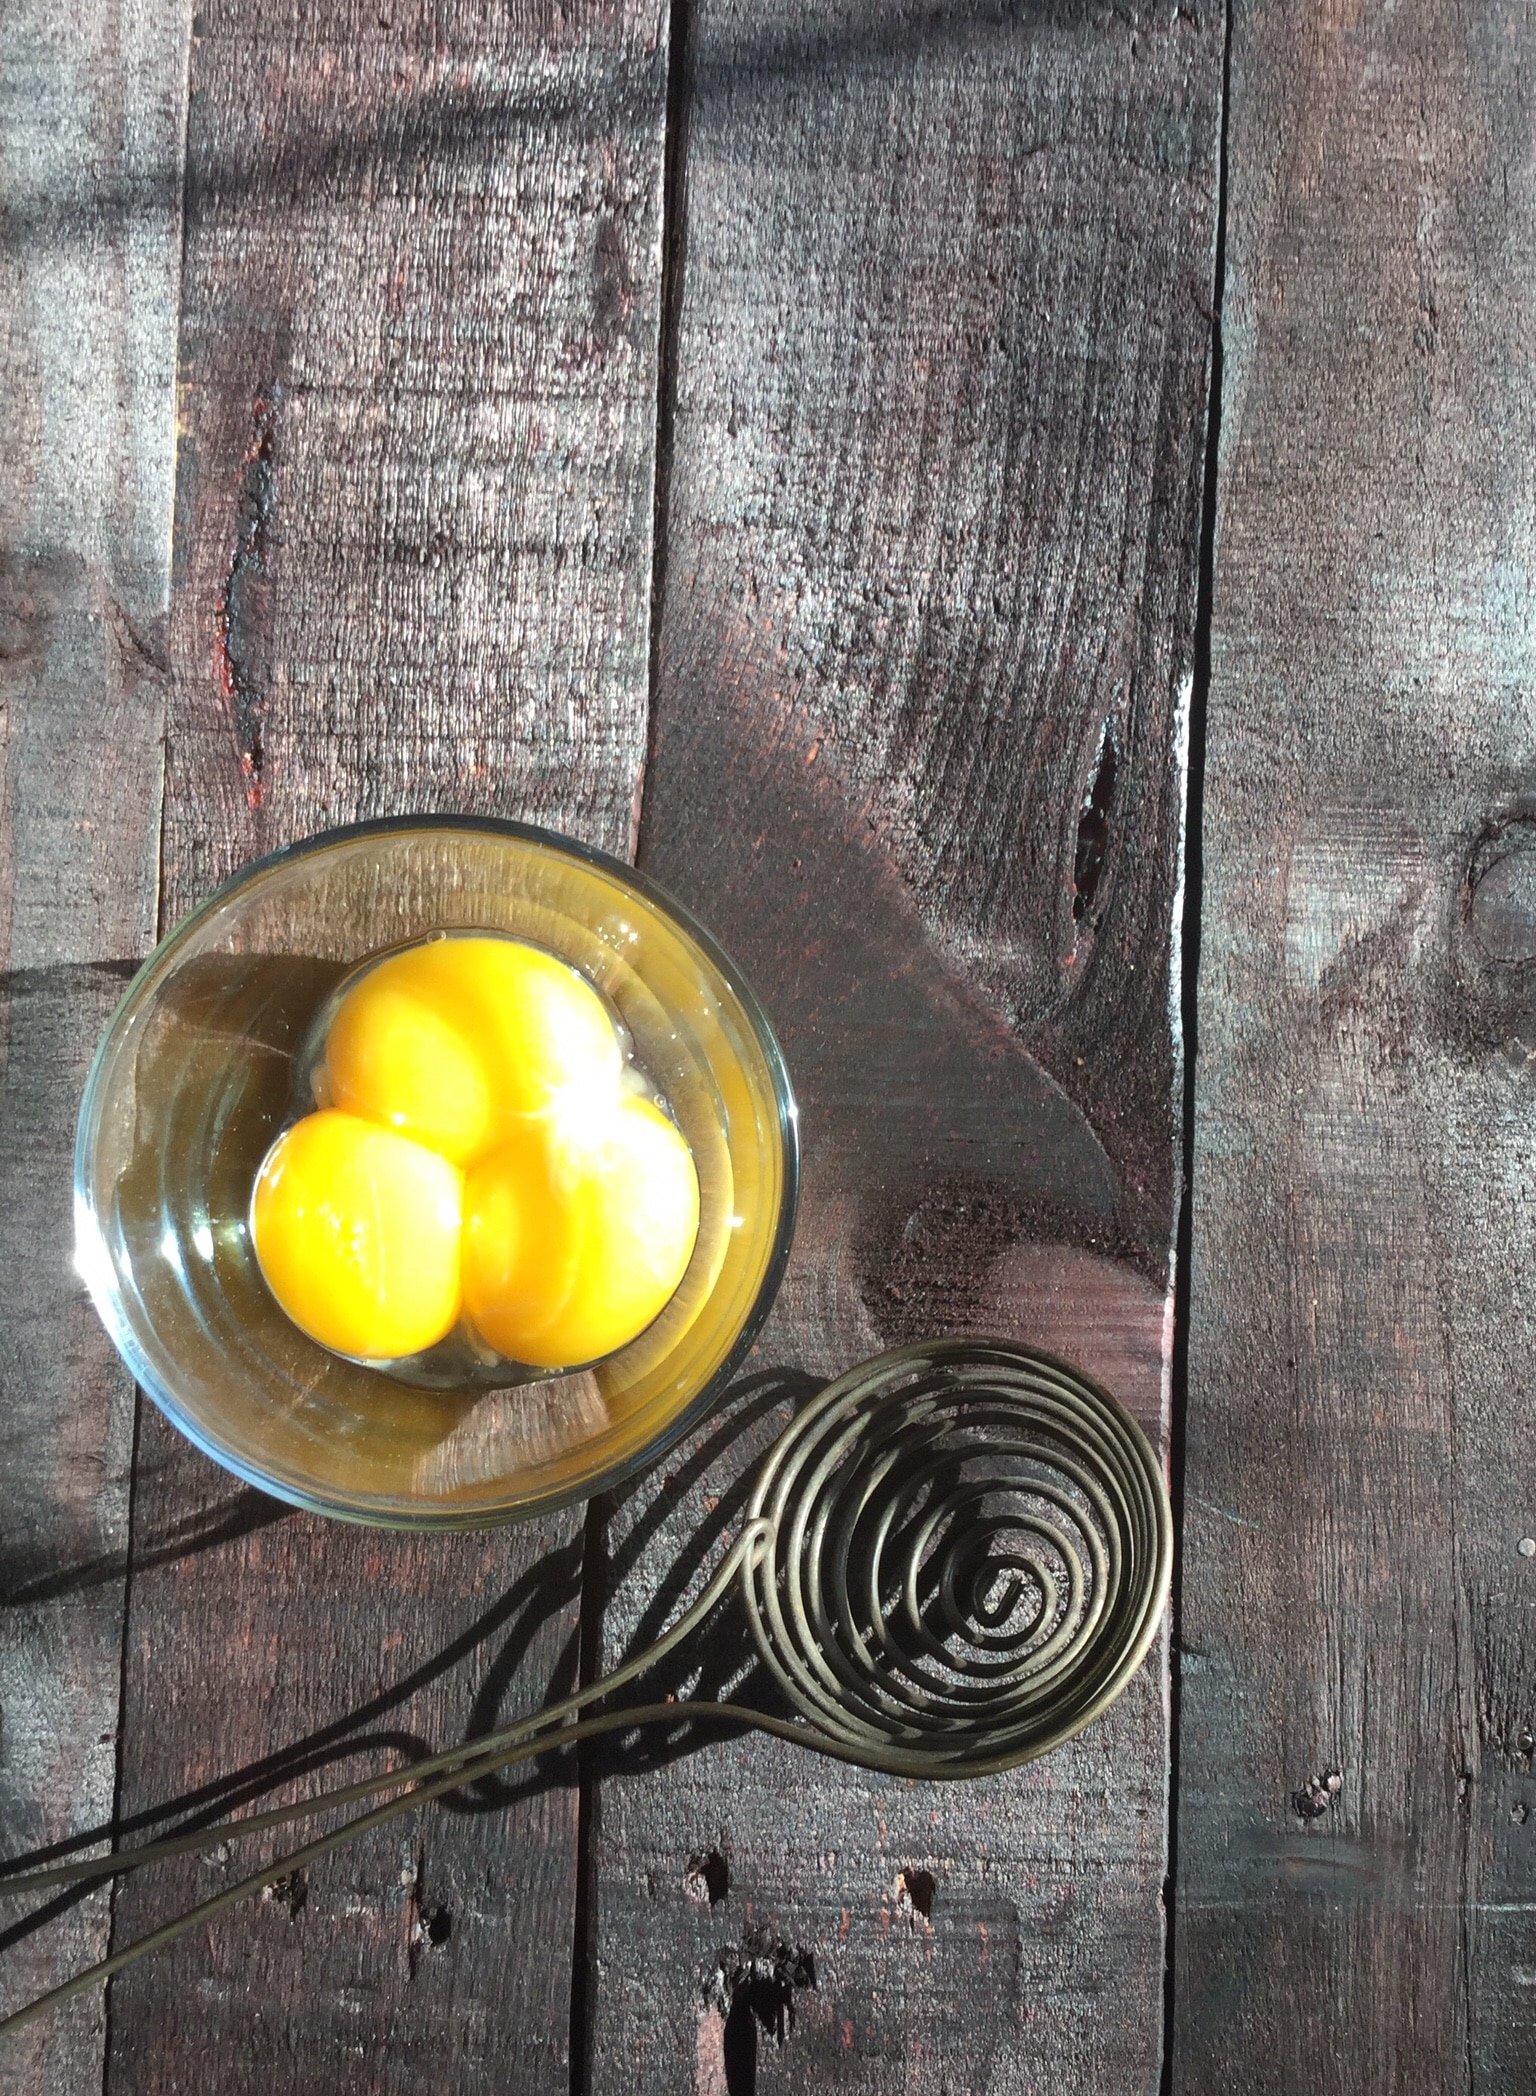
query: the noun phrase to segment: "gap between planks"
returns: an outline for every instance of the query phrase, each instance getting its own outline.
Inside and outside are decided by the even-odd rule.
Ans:
[[[646,784],[653,756],[660,659],[661,607],[665,589],[682,271],[685,259],[682,196],[686,148],[687,0],[666,0],[667,68],[662,153],[662,191],[658,259],[662,282],[658,317],[653,449],[651,581],[648,610],[646,749],[636,782],[628,842],[631,863],[638,859]],[[593,1946],[594,1842],[601,1787],[596,1770],[597,1741],[583,1741],[577,1747],[577,1847],[570,1997],[569,2071],[571,2096],[589,2096],[593,2006],[588,1973]],[[583,1531],[579,1625],[578,1678],[584,1689],[602,1672],[602,1629],[609,1565],[606,1496],[588,1501]]]
[[[1224,0],[1215,224],[1210,313],[1211,331],[1192,681],[1186,723],[1181,899],[1175,925],[1179,973],[1182,1110],[1180,1146],[1181,1172],[1175,1243],[1169,1456],[1175,1544],[1168,1617],[1167,1859],[1163,1893],[1164,1965],[1161,2096],[1173,2096],[1175,2011],[1177,1998],[1176,1933],[1180,1783],[1182,1545],[1184,1533],[1186,1424],[1188,1404],[1196,1097],[1199,1032],[1198,988],[1202,894],[1202,833],[1221,447],[1232,28],[1232,0]]]

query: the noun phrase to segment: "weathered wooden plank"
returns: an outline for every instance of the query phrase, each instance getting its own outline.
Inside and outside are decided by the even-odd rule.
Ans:
[[[627,849],[645,747],[665,53],[654,7],[622,4],[501,14],[468,4],[406,10],[224,1],[200,14],[192,53],[174,663],[165,853],[169,919],[255,851],[336,821],[411,808],[499,810]],[[510,1809],[439,1812],[361,1847],[114,1988],[109,2087],[134,2092],[201,2086],[211,2056],[226,2090],[411,2090],[567,2089],[577,1827],[575,1788],[563,1772]],[[285,1516],[179,1564],[134,1564],[128,1650],[124,1809],[130,1815],[297,1741],[356,1729],[378,1742],[451,1739],[507,1702],[532,1706],[573,1667],[582,1522],[579,1510],[521,1532],[409,1539]],[[137,1496],[149,1532],[226,1494],[218,1474],[146,1417]],[[219,1862],[191,1867],[121,1896],[118,1939],[219,1880]]]
[[[1535,765],[1531,343],[1536,327],[1536,177],[1531,156],[1536,24],[1515,6],[1412,0],[1386,13],[1240,6],[1234,19],[1223,448],[1208,737],[1186,1518],[1176,1960],[1176,2086],[1192,2091],[1504,2091],[1536,2080],[1533,1792],[1536,1483],[1523,1394],[1528,1374],[1530,1052],[1536,1033],[1529,808]]]
[[[1003,9],[752,8],[706,0],[690,21],[684,94],[683,235],[659,682],[640,854],[735,950],[781,1026],[804,1106],[806,1193],[797,1256],[753,1367],[823,1376],[888,1343],[938,1331],[995,1328],[1046,1342],[1104,1376],[1156,1430],[1163,1425],[1170,1240],[1177,1185],[1175,923],[1204,432],[1222,24],[1216,16]],[[594,1834],[592,2090],[749,2087],[1154,2090],[1161,2060],[1167,1715],[1160,1656],[1114,1713],[1058,1758],[1004,1781],[944,1790],[862,1776],[757,1740],[693,1751],[642,1782],[611,1772]],[[672,1556],[740,1514],[731,1479],[773,1420],[668,1462],[664,1488],[626,1504],[613,1523],[608,1656],[627,1645]],[[787,1954],[787,1969],[730,1991],[751,1928]],[[794,1998],[795,2033],[778,2056],[759,2019]],[[705,1672],[716,1683],[741,1650],[725,1633]]]
[[[133,960],[154,937],[173,442],[173,378],[186,27],[177,0],[94,0],[68,12],[23,0],[0,18],[0,392],[7,426],[0,447],[0,1144],[0,1264],[7,1302],[0,1332],[0,1852],[10,1855],[109,1824],[115,1783],[133,1395],[73,1276],[70,1152],[85,1064]],[[102,2002],[93,1999],[7,2047],[3,2083],[18,2096],[71,2096],[100,2083],[105,2032]],[[0,1962],[0,2012],[103,1953],[111,1920],[104,1889],[34,1935],[20,1931]]]

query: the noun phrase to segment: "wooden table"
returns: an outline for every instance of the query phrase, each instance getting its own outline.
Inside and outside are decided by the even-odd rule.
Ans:
[[[741,1474],[801,1391],[890,1341],[988,1327],[1047,1344],[1102,1376],[1165,1441],[1183,1537],[1170,1636],[1116,1709],[1067,1750],[1011,1777],[952,1789],[880,1779],[741,1738],[560,1760],[350,1849],[16,2041],[0,2082],[35,2092],[895,2092],[1518,2092],[1536,2085],[1536,1471],[1528,1403],[1536,1032],[1536,19],[1507,0],[1200,5],[766,0],[438,0],[12,0],[0,20],[0,698],[3,702],[0,1793],[5,1854],[303,1787],[532,1707],[660,1621],[686,1567],[739,1517]],[[68,1152],[86,1059],[124,981],[160,931],[252,855],[335,822],[413,808],[526,816],[631,856],[697,908],[746,968],[781,1028],[804,1108],[804,1221],[779,1305],[723,1414],[635,1492],[532,1528],[446,1539],[349,1532],[239,1490],[136,1401],[71,1276]],[[224,1880],[219,1856],[95,1893],[3,1943],[0,1997],[13,2004]]]

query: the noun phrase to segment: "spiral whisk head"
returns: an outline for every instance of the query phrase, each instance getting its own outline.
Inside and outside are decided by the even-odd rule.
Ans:
[[[746,1607],[762,1658],[794,1708],[836,1749],[871,1766],[911,1775],[968,1777],[1014,1766],[1069,1738],[1119,1694],[1146,1655],[1166,1600],[1172,1557],[1172,1519],[1159,1465],[1140,1430],[1115,1401],[1062,1363],[1006,1342],[952,1340],[890,1352],[836,1382],[793,1422],[769,1456],[749,1512],[766,1523],[762,1544],[742,1565]]]

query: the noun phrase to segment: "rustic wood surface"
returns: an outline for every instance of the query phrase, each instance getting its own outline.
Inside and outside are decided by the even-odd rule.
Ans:
[[[229,2],[200,10],[192,44],[164,897],[166,926],[248,857],[328,824],[413,806],[526,816],[626,851],[645,747],[665,55],[655,14],[642,4],[500,22],[470,3],[392,20],[387,9]],[[238,1770],[255,1772],[245,1792],[284,1795],[273,1751],[305,1742],[332,1772],[359,1772],[408,1742],[443,1743],[566,1684],[575,1670],[582,1511],[518,1530],[417,1538],[345,1529],[239,1492],[149,1413],[138,1461],[120,1813],[130,1821]],[[200,2088],[215,2057],[222,2090],[504,2091],[567,2089],[578,1829],[573,1773],[559,1771],[510,1809],[436,1812],[346,1852],[113,1987],[109,2091]],[[241,1862],[225,1856],[124,1886],[116,1940],[213,1888]],[[154,1539],[225,1507],[232,1515],[196,1554],[169,1558]]]
[[[185,59],[180,11],[145,0],[91,0],[64,16],[46,0],[23,0],[0,15],[0,552],[0,1261],[6,1308],[0,1327],[0,1847],[7,1855],[109,1826],[115,1791],[133,1392],[71,1273],[70,1145],[87,1060],[134,964],[154,940],[169,559],[176,271]],[[72,2004],[53,2028],[26,2032],[0,2067],[6,2089],[69,2096],[100,2085],[107,2009],[100,1995]],[[40,1934],[10,1942],[11,1913],[0,1920],[0,2012],[105,1953],[111,1894],[99,1889]]]
[[[1536,1471],[1528,1425],[1531,1057],[1536,1035],[1532,566],[1533,409],[1527,371],[1536,318],[1536,181],[1531,154],[1536,38],[1523,10],[1428,1],[1338,18],[1287,2],[1237,10],[1232,56],[1222,449],[1208,728],[1185,1520],[1174,2086],[1187,2091],[1495,2091],[1536,2083],[1535,1827]]]
[[[1177,1171],[1177,976],[1169,974],[1183,812],[1182,721],[1192,682],[1222,51],[1222,22],[957,9],[936,19],[707,2],[689,12],[679,116],[683,198],[673,271],[672,420],[652,746],[640,862],[706,914],[775,1015],[802,1102],[806,1170],[796,1256],[752,1367],[808,1385],[894,1343],[949,1329],[1001,1330],[1057,1348],[1100,1374],[1161,1430]],[[1007,1779],[950,1789],[865,1775],[763,1740],[683,1753],[642,1783],[609,1761],[593,1824],[591,2090],[788,2088],[1155,2091],[1161,2071],[1167,1714],[1161,1654],[1114,1713],[1069,1750]],[[604,1659],[629,1645],[670,1565],[723,1521],[735,1480],[777,1412],[733,1446],[717,1426],[614,1518]],[[716,1854],[721,1892],[701,1901],[695,1857]],[[751,1412],[775,1394],[749,1375]]]
[[[66,11],[23,0],[0,19],[0,939],[0,1256],[10,1284],[0,1350],[0,1853],[152,1828],[175,1801],[276,1796],[535,1703],[658,1629],[737,1523],[753,1458],[825,1375],[889,1343],[950,1329],[1013,1331],[1096,1370],[1170,1446],[1183,1553],[1172,1642],[1081,1741],[1015,1778],[950,1790],[865,1777],[761,1740],[674,1735],[589,1753],[362,1843],[26,2034],[0,2064],[17,2096],[221,2089],[737,2096],[779,2089],[1501,2095],[1536,2081],[1536,1487],[1522,1414],[1529,1085],[1536,1040],[1536,753],[1531,740],[1536,27],[1507,0],[1231,7],[616,0],[492,10],[465,0],[95,0]],[[805,1112],[804,1220],[779,1305],[720,1414],[613,1502],[508,1534],[414,1539],[321,1524],[231,1484],[133,1399],[69,1272],[69,1144],[86,1060],[134,958],[236,865],[327,823],[416,807],[521,814],[639,857],[734,950],[781,1028]],[[3,2007],[224,1880],[221,1855],[0,1930]],[[661,1685],[756,1694],[740,1636],[725,1626]],[[1192,1129],[1191,1264],[1173,1317],[1181,1162]]]

